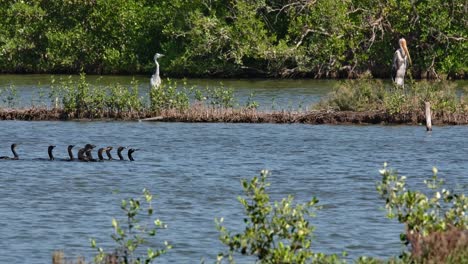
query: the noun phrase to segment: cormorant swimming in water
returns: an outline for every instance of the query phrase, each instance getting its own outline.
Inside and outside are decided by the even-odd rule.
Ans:
[[[73,149],[74,145],[69,145],[67,148],[68,153],[69,157],[68,161],[73,161],[74,159],[74,155],[73,157],[72,147]]]
[[[55,159],[52,152],[53,150],[56,146],[54,145],[50,145],[48,148],[49,161],[50,160],[55,160]]]
[[[107,147],[105,148],[100,148],[98,151],[98,157],[99,161],[103,161],[104,160],[103,153],[105,151],[107,151]]]
[[[107,153],[108,160],[113,160],[112,156],[110,152],[113,148],[112,146],[108,146],[106,150],[106,155]]]
[[[134,161],[133,156],[132,158],[132,154],[136,151],[140,149],[136,149],[130,148],[128,151],[128,157],[130,161]]]
[[[127,147],[121,146],[119,146],[117,150],[117,154],[118,154],[120,160],[124,160],[124,159],[121,152]]]
[[[92,148],[88,148],[85,152],[86,156],[89,162],[90,161],[98,161],[94,158],[93,157],[91,151],[97,146],[93,145],[92,144]]]
[[[0,159],[14,160],[18,160],[19,158],[18,153],[17,155],[15,148],[17,147],[17,143],[16,145],[15,143],[11,145],[11,150],[14,156],[15,157],[11,158],[7,156],[1,156]]]
[[[92,160],[91,150],[96,146],[91,144],[86,144],[84,148],[81,148],[78,152],[78,159],[82,161],[93,161],[89,159],[91,158]]]

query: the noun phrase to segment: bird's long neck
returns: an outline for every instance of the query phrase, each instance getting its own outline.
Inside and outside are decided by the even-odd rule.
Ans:
[[[14,159],[18,159],[19,157],[15,149],[15,147],[11,147],[11,150],[14,156]]]
[[[129,150],[128,153],[128,157],[130,161],[134,161],[133,157],[132,156],[133,151],[131,150]]]
[[[109,160],[112,160],[113,159],[110,152],[111,150],[112,149],[108,149],[107,151],[106,149],[106,153],[107,155]]]
[[[154,60],[156,65],[155,75],[159,76],[159,64],[156,59]]]
[[[72,153],[72,148],[68,148],[68,152],[70,159],[70,160],[74,160],[73,151]]]
[[[401,56],[405,59],[407,58],[407,55],[404,48],[400,45],[400,52]]]
[[[50,160],[54,160],[54,157],[52,152],[53,150],[53,148],[49,148],[48,151],[49,158]]]
[[[124,159],[121,152],[123,151],[121,150],[119,150],[117,154],[118,154],[120,160],[124,160]]]
[[[98,156],[99,160],[104,160],[103,155],[103,153],[104,149],[102,148],[98,150]]]

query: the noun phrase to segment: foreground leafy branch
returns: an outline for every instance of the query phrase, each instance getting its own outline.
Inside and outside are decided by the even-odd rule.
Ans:
[[[434,167],[432,177],[424,181],[427,186],[429,194],[418,191],[414,191],[407,189],[406,176],[399,176],[395,170],[388,169],[386,162],[381,170],[382,180],[377,186],[377,190],[386,203],[387,216],[390,218],[397,218],[400,223],[404,223],[406,227],[406,233],[400,236],[402,242],[406,245],[410,245],[412,259],[424,263],[438,263],[442,262],[457,263],[468,260],[468,216],[466,213],[468,209],[468,198],[462,193],[456,193],[444,188],[444,180],[437,178],[438,169]]]
[[[112,223],[115,233],[111,236],[117,245],[113,253],[105,253],[103,249],[97,246],[94,239],[91,240],[91,247],[97,249],[98,253],[95,258],[95,263],[116,263],[129,264],[152,263],[153,260],[165,253],[173,247],[168,242],[164,242],[164,247],[156,249],[149,247],[144,255],[138,256],[137,249],[141,246],[147,244],[149,238],[154,237],[159,229],[164,229],[167,227],[160,219],[151,220],[154,211],[151,204],[153,196],[148,190],[144,189],[142,199],[131,198],[127,200],[122,200],[121,208],[125,213],[127,219],[123,222],[113,218]],[[141,207],[143,202],[146,202],[146,208]],[[146,211],[146,215],[140,215]]]
[[[244,255],[257,257],[260,263],[304,263],[314,261],[323,261],[335,263],[339,260],[336,255],[328,256],[313,252],[311,248],[312,244],[312,236],[314,228],[309,222],[309,218],[314,216],[314,212],[320,208],[318,205],[318,199],[314,197],[306,203],[294,205],[294,198],[290,196],[274,203],[270,202],[270,197],[266,190],[269,184],[266,180],[269,174],[268,170],[263,170],[259,177],[254,177],[251,181],[242,180],[245,197],[239,197],[238,200],[243,205],[246,216],[243,220],[246,226],[243,233],[231,234],[226,227],[222,226],[223,218],[216,221],[217,227],[220,233],[220,239],[222,243],[229,247],[229,253],[220,253],[218,256],[218,263],[221,263],[226,256],[230,263],[234,263],[234,252]]]

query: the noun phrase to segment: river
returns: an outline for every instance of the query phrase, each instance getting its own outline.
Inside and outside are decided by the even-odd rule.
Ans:
[[[315,195],[323,207],[310,222],[316,227],[312,247],[316,252],[339,253],[347,250],[349,260],[363,255],[384,258],[398,255],[402,249],[398,236],[405,229],[402,225],[385,217],[384,204],[375,190],[376,182],[380,180],[379,170],[385,161],[407,176],[410,187],[421,189],[422,181],[432,175],[432,166],[437,166],[440,176],[446,179],[450,187],[466,193],[468,184],[468,126],[436,126],[431,134],[420,126],[351,126],[251,124],[221,124],[96,121],[41,122],[1,121],[0,126],[0,156],[11,155],[9,147],[12,142],[18,143],[19,160],[0,160],[0,252],[4,263],[50,263],[53,250],[63,250],[69,257],[84,256],[89,262],[95,252],[90,246],[90,239],[95,238],[98,244],[109,251],[113,249],[111,221],[113,217],[121,219],[120,200],[140,195],[143,188],[149,189],[154,195],[155,215],[168,224],[168,228],[159,232],[155,240],[158,245],[166,239],[174,248],[158,259],[158,263],[198,263],[203,258],[208,264],[215,261],[217,253],[228,250],[219,241],[214,219],[223,217],[225,227],[234,232],[242,231],[244,212],[236,197],[242,194],[241,179],[256,176],[263,168],[271,171],[269,191],[274,201],[293,194],[298,202],[305,202]],[[253,90],[260,96],[275,96],[287,104],[297,97],[311,103],[324,96],[332,83],[328,81],[299,81],[292,87],[281,89],[264,88],[276,84],[281,88],[287,81],[258,81],[243,81],[245,88],[235,89],[236,93],[247,95]],[[47,161],[47,146],[54,144],[56,157],[65,158],[67,144],[82,145],[92,143],[99,147],[124,145],[141,149],[134,154],[136,161],[80,162]],[[240,257],[237,263],[253,263],[254,259]],[[27,85],[17,83],[18,90],[28,91]]]

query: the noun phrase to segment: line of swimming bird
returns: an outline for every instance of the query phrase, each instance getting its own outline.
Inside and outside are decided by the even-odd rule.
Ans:
[[[92,162],[110,160],[114,160],[111,154],[112,146],[104,147],[98,149],[98,159],[93,158],[92,151],[96,146],[92,144],[85,144],[84,148],[80,148],[77,154],[78,158],[76,160],[73,154],[72,150],[75,145],[69,145],[67,148],[69,158],[63,159],[59,159],[57,160],[70,161],[75,161]],[[17,144],[15,143],[11,145],[11,150],[13,154],[13,157],[4,156],[0,156],[0,160],[19,160],[19,156],[16,151]],[[48,146],[48,152],[49,160],[56,160],[53,154],[53,149],[57,146],[53,145]],[[117,149],[117,154],[120,160],[125,160],[121,152],[128,147],[120,146]],[[129,148],[127,154],[129,160],[134,161],[132,154],[139,149]],[[106,160],[103,155],[105,151],[107,158]]]

